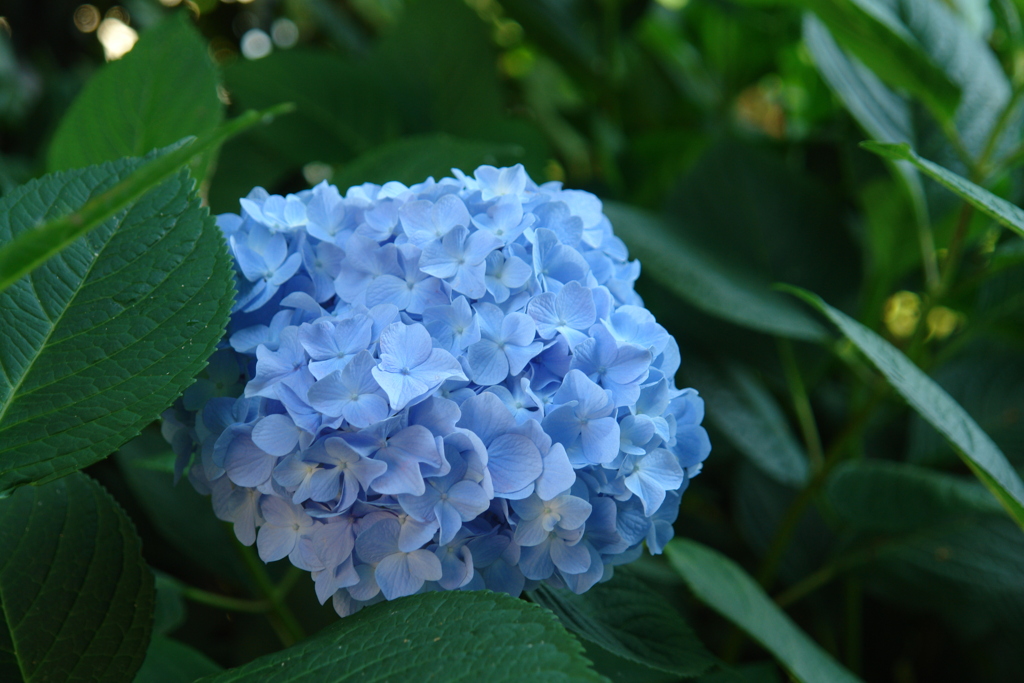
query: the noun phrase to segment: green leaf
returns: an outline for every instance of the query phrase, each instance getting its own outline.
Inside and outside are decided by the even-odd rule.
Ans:
[[[169,148],[152,153],[142,160],[148,162],[138,165],[134,173],[121,175],[120,182],[91,195],[76,193],[83,201],[62,203],[59,210],[52,210],[32,218],[31,230],[20,229],[6,236],[0,231],[0,243],[6,243],[0,250],[0,292],[83,235],[131,204],[186,165],[196,155],[213,150],[227,139],[257,124],[272,121],[275,115],[291,111],[291,104],[282,104],[263,112],[249,111],[225,124],[196,142],[186,139]]]
[[[195,377],[223,334],[233,300],[233,274],[223,237],[197,196],[187,172],[180,172],[112,217],[0,293],[0,368],[0,490],[58,478],[103,458],[150,423]],[[44,176],[0,199],[0,244],[30,233],[41,223],[71,212],[133,174],[143,161],[131,159]]]
[[[707,404],[707,415],[715,426],[746,456],[764,473],[779,483],[799,489],[806,482],[809,471],[807,455],[788,426],[787,419],[775,399],[752,372],[741,366],[733,364],[719,370],[692,358],[687,361],[685,372],[688,382],[699,388]]]
[[[998,515],[1003,511],[997,500],[983,487],[972,481],[967,481],[931,470],[888,461],[860,461],[841,464],[830,476],[826,490],[833,509],[847,522],[858,529],[893,533],[902,532],[952,520],[962,521],[965,515],[975,514]]]
[[[766,595],[761,587],[736,563],[716,551],[689,539],[677,538],[668,544],[665,551],[669,560],[699,600],[713,609],[740,628],[769,651],[796,680],[811,683],[826,681],[833,683],[853,683],[860,680],[838,663],[809,637]]]
[[[127,156],[141,156],[154,149],[165,147],[184,137],[208,133],[217,127],[223,116],[223,108],[217,96],[218,76],[209,56],[206,43],[192,25],[187,12],[180,12],[144,32],[132,50],[122,58],[106,65],[90,80],[62,119],[49,149],[48,169],[57,171],[97,164]]]
[[[427,135],[407,137],[382,145],[344,165],[330,180],[341,189],[367,182],[382,184],[389,181],[397,181],[409,184],[421,182],[430,175],[436,178],[450,177],[452,167],[470,173],[480,165],[510,166],[521,160],[526,151],[520,146],[460,139],[446,134]]]
[[[154,598],[153,578],[142,559],[139,540],[129,519],[113,500],[95,481],[79,473],[42,487],[23,487],[0,504],[0,681],[75,681],[128,680],[142,664],[150,637]]]
[[[825,490],[831,507],[848,528],[857,534],[852,554],[868,565],[862,570],[868,589],[891,600],[943,615],[962,628],[968,622],[1018,627],[1024,604],[1024,588],[1020,580],[1020,568],[1024,562],[1024,538],[994,497],[979,482],[897,462],[864,460],[841,464],[830,477]]]
[[[721,265],[702,250],[689,243],[683,235],[671,229],[658,218],[646,212],[614,202],[605,202],[604,208],[618,236],[627,244],[632,255],[640,260],[645,272],[690,304],[710,314],[736,324],[770,334],[805,340],[823,339],[824,330],[820,325],[771,289],[768,284]]]
[[[264,656],[244,666],[202,679],[204,683],[258,680],[267,683],[330,681],[335,682],[434,681],[543,682],[607,681],[591,669],[579,642],[547,610],[500,593],[459,591],[421,594],[371,606],[326,628],[315,636],[282,652]]]
[[[994,220],[1024,237],[1024,210],[945,168],[920,156],[906,143],[888,143],[873,141],[861,142],[861,147],[890,160],[909,162],[919,169]]]
[[[1019,525],[1024,529],[1024,484],[998,447],[959,404],[902,353],[874,332],[826,303],[817,295],[795,288],[786,288],[816,308],[832,321],[875,366],[896,390],[916,411],[955,446],[965,463],[993,493]]]
[[[960,97],[960,89],[930,57],[926,51],[902,22],[896,12],[885,3],[862,0],[793,0],[798,4],[814,12],[842,44],[884,80],[917,96],[939,119],[953,119]]]
[[[531,593],[532,600],[555,613],[569,630],[613,654],[636,663],[684,677],[696,677],[711,667],[715,662],[680,614],[628,567],[617,567],[611,581],[599,583],[583,594],[578,595],[566,589],[553,589],[543,585]]]
[[[151,642],[144,662],[134,679],[134,683],[192,683],[201,677],[218,673],[223,669],[200,652],[179,642],[163,636],[155,636]]]

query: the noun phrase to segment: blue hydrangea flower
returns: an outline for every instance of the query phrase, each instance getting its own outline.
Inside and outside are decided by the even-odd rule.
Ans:
[[[205,374],[165,416],[163,431],[196,489],[212,495],[215,515],[232,523],[239,541],[256,546],[265,562],[285,558],[310,573],[317,596],[344,616],[372,603],[430,590],[490,589],[516,596],[542,582],[582,593],[646,548],[658,554],[671,538],[681,495],[710,452],[700,396],[673,383],[681,359],[675,342],[632,289],[639,272],[593,194],[531,181],[522,166],[500,169],[483,165],[473,173],[407,186],[400,183],[354,186],[343,193],[327,183],[283,198],[255,188],[241,203],[240,213],[217,218],[235,259],[239,293],[228,334]]]

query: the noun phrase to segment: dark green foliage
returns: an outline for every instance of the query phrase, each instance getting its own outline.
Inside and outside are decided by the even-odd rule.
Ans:
[[[616,656],[656,669],[685,677],[699,676],[715,662],[681,616],[655,592],[651,590],[639,576],[627,568],[619,568],[611,581],[596,586],[580,596],[569,591],[541,587],[532,593],[534,601],[551,610],[574,632],[587,641]]]
[[[598,681],[607,680],[592,670],[578,641],[566,632],[549,612],[528,603],[490,592],[453,592],[426,593],[370,607],[325,629],[312,638],[281,653],[265,656],[243,667],[202,679],[206,683],[222,683],[257,679],[270,683],[308,681],[478,681]]]
[[[7,682],[129,680],[142,663],[151,632],[154,597],[153,577],[140,557],[140,543],[131,522],[113,499],[95,482],[83,474],[75,474],[41,487],[24,487],[0,504],[0,627],[0,677]]]

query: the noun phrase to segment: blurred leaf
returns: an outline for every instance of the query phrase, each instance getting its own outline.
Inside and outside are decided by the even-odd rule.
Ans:
[[[901,21],[900,8],[892,6],[893,2],[874,2],[870,0],[796,0],[802,5],[813,11],[841,43],[877,74],[892,85],[912,93],[928,106],[941,119],[952,119],[960,97],[960,89],[932,59],[913,34]],[[931,3],[931,0],[912,0],[913,3]]]
[[[859,536],[857,547],[869,549],[871,562],[865,576],[872,591],[892,600],[942,614],[966,629],[989,629],[993,623],[1018,629],[1024,610],[1024,586],[1020,581],[1020,570],[1024,563],[1024,536],[1005,516],[999,503],[979,484],[934,471],[895,462],[859,461],[841,464],[831,476],[826,490],[831,507]]]
[[[134,679],[134,683],[191,683],[201,677],[218,673],[223,670],[199,651],[169,638],[157,634],[151,642],[144,662]]]
[[[972,415],[977,415],[979,425],[1017,466],[1024,464],[1024,359],[1019,352],[983,347],[971,354],[958,357],[940,367],[933,375],[935,381]],[[908,459],[916,463],[956,461],[954,453],[937,433],[922,419],[915,416],[910,426],[908,441]]]
[[[598,75],[604,66],[600,49],[594,37],[586,32],[584,23],[574,10],[573,4],[558,0],[505,0],[502,5],[512,18],[522,25],[526,33],[562,64],[571,68],[579,76],[584,77]]]
[[[607,681],[591,669],[580,645],[547,610],[503,594],[485,592],[447,591],[415,595],[368,607],[325,628],[316,635],[282,652],[264,656],[242,667],[202,679],[205,683],[221,683],[257,679],[266,683],[300,681],[358,681],[366,683],[400,680],[488,681],[493,683],[528,681]]]
[[[960,176],[920,156],[906,143],[893,144],[874,141],[861,142],[862,147],[887,159],[909,162],[994,220],[1024,237],[1024,212],[1018,207]]]
[[[875,333],[826,303],[818,296],[804,290],[788,288],[816,308],[832,321],[877,368],[914,409],[953,444],[967,465],[1000,501],[1015,521],[1024,529],[1024,484],[1000,450],[970,416],[948,394],[898,350]]]
[[[708,149],[671,194],[667,211],[676,231],[720,261],[745,272],[745,276],[775,282],[789,282],[811,289],[840,301],[850,300],[857,295],[857,283],[861,280],[860,253],[845,226],[849,219],[848,212],[834,192],[838,179],[823,179],[816,177],[830,170],[826,165],[812,171],[797,160],[787,159],[764,146],[726,138]]]
[[[62,120],[49,148],[48,169],[55,171],[97,164],[127,156],[141,156],[154,149],[167,146],[187,136],[205,134],[216,128],[223,116],[223,108],[217,96],[218,76],[208,54],[206,42],[193,27],[188,13],[183,11],[166,19],[143,33],[134,48],[122,58],[106,65],[90,80]]]
[[[930,470],[888,461],[856,461],[842,464],[829,476],[827,492],[832,508],[846,521],[859,530],[892,533],[904,532],[951,521],[963,522],[966,515],[999,515],[1002,509],[997,500],[983,487],[975,483]]]
[[[81,190],[68,192],[82,200],[63,204],[51,212],[33,217],[32,230],[18,229],[15,234],[0,237],[5,244],[0,249],[0,292],[100,224],[131,205],[182,168],[198,155],[211,151],[231,137],[262,122],[270,122],[276,114],[289,112],[292,106],[284,104],[262,112],[250,111],[232,120],[196,141],[186,138],[167,148],[155,151],[138,160],[121,159],[119,163],[132,162],[133,173],[122,173],[117,184],[104,185],[101,192],[85,195]],[[51,173],[47,178],[53,183],[54,179],[75,177]],[[102,166],[83,169],[91,172]]]
[[[855,59],[847,56],[823,24],[811,15],[805,15],[803,26],[804,40],[822,76],[857,121],[870,136],[884,141],[916,143],[916,132],[912,109],[908,101],[885,86],[876,74]],[[909,163],[897,161],[894,166],[911,200],[918,221],[927,221],[925,195],[918,172]],[[901,249],[874,253],[881,254],[916,253],[901,247]],[[890,229],[889,234],[896,232]]]
[[[0,678],[6,682],[128,680],[142,664],[150,637],[154,597],[153,578],[141,557],[140,542],[129,519],[108,494],[88,476],[77,473],[43,486],[23,487],[0,503],[0,668]]]
[[[739,627],[771,653],[796,680],[808,683],[827,681],[831,683],[853,683],[860,680],[837,662],[800,629],[764,592],[754,579],[733,561],[714,550],[688,539],[676,538],[666,546],[665,551],[671,564],[680,574],[698,599]]]
[[[331,182],[342,189],[368,182],[380,184],[390,181],[398,181],[409,185],[421,182],[429,176],[437,178],[450,177],[452,168],[457,168],[469,174],[480,165],[512,166],[524,156],[524,150],[518,146],[459,139],[446,134],[429,135],[406,137],[380,146],[346,164],[331,178]]]
[[[628,567],[617,567],[611,581],[599,583],[580,596],[566,589],[553,589],[543,585],[531,593],[533,601],[553,611],[567,628],[586,640],[619,657],[682,677],[698,676],[714,664],[714,660],[679,613]]]
[[[372,58],[372,69],[380,87],[389,94],[394,108],[403,119],[405,133],[443,132],[486,139],[486,125],[504,114],[497,72],[497,54],[490,34],[492,29],[462,0],[423,0],[408,4],[398,23],[378,44]]]
[[[234,547],[236,541],[229,527],[215,517],[210,499],[197,493],[188,480],[175,484],[173,474],[151,469],[144,464],[155,453],[166,454],[170,448],[159,435],[148,431],[121,447],[116,456],[116,460],[129,488],[155,528],[174,549],[197,565],[219,576],[238,582],[245,582],[248,576]]]
[[[707,404],[706,414],[712,422],[732,443],[762,471],[777,482],[800,489],[807,479],[809,469],[807,455],[793,434],[778,403],[752,372],[737,364],[731,364],[725,368],[714,368],[690,357],[686,364],[685,373],[689,381],[699,389]]]
[[[51,481],[103,458],[154,419],[190,383],[223,334],[233,299],[233,277],[224,240],[194,191],[194,181],[183,171],[95,228],[0,294],[0,360],[4,369],[0,392],[0,492],[31,482]],[[144,162],[130,159],[49,175],[26,184],[0,200],[0,242],[10,242],[49,219],[69,213],[130,175]]]
[[[632,255],[640,260],[648,274],[674,293],[697,308],[738,325],[771,334],[798,339],[817,340],[823,338],[824,330],[816,322],[768,287],[767,283],[721,265],[701,250],[688,243],[683,235],[670,229],[662,220],[650,214],[623,204],[606,202],[604,208],[617,234],[628,246]]]
[[[153,627],[154,636],[163,636],[175,630],[184,623],[186,616],[186,607],[177,580],[162,572],[153,569],[156,590]]]

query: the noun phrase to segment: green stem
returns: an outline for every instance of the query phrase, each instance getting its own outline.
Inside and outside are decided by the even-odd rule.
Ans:
[[[961,209],[954,232],[950,241],[946,257],[943,264],[942,278],[936,299],[942,296],[952,285],[962,257],[963,247],[974,210],[973,205],[965,202]]]
[[[252,613],[265,613],[272,607],[267,600],[253,600],[230,597],[210,592],[190,586],[181,586],[180,590],[183,597],[194,602],[230,611]]]
[[[776,338],[780,356],[795,410],[807,450],[812,472],[817,472],[823,467],[824,461],[823,449],[810,401],[799,369],[791,342],[787,339]]]
[[[288,647],[305,638],[305,634],[297,619],[284,601],[284,597],[274,585],[266,571],[264,564],[256,554],[252,547],[236,544],[243,562],[254,580],[259,591],[269,603],[270,609],[267,613],[268,619],[284,646]],[[287,578],[282,584],[287,582]]]

